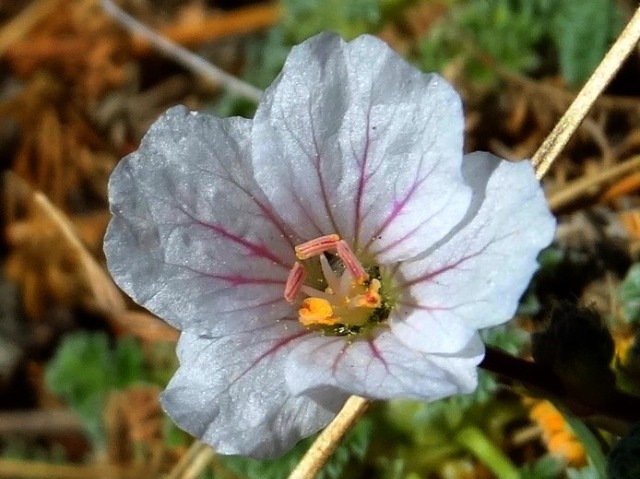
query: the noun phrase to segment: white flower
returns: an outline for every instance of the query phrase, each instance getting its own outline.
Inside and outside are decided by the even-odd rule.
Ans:
[[[177,107],[169,110],[150,128],[138,151],[123,159],[109,181],[112,219],[105,242],[108,266],[117,283],[137,302],[183,332],[178,345],[180,367],[162,397],[163,406],[177,424],[223,453],[267,457],[278,455],[327,424],[351,393],[378,400],[399,397],[430,400],[475,390],[476,368],[484,353],[476,329],[505,322],[513,315],[520,297],[535,269],[537,252],[551,241],[555,224],[529,162],[509,163],[485,152],[462,156],[463,119],[459,97],[439,75],[419,73],[375,37],[363,36],[347,44],[335,35],[321,34],[292,49],[282,73],[264,95],[253,120],[238,118],[222,119]]]

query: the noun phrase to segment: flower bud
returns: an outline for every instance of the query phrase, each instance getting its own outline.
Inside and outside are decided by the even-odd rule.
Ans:
[[[545,330],[534,334],[532,338],[533,356],[536,362],[551,369],[558,377],[570,393],[583,398],[592,405],[604,404],[615,389],[615,376],[610,367],[614,352],[614,343],[609,331],[595,311],[579,307],[564,301],[556,307]]]

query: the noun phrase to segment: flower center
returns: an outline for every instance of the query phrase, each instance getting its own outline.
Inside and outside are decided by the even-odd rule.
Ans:
[[[292,304],[301,293],[307,296],[302,302],[298,311],[300,323],[311,329],[320,329],[327,334],[338,335],[358,334],[366,326],[379,323],[388,317],[389,308],[381,294],[382,285],[376,268],[366,269],[360,262],[347,243],[335,234],[315,238],[294,248],[298,259],[291,270],[285,287],[284,298]]]

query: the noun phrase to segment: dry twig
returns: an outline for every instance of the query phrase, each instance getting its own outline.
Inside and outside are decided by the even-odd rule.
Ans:
[[[582,177],[566,185],[556,193],[550,195],[548,201],[552,210],[558,210],[579,198],[595,187],[599,187],[603,184],[640,168],[640,156],[634,156],[627,161],[605,170],[598,174]]]
[[[636,12],[628,24],[568,109],[534,155],[532,161],[535,168],[537,178],[541,179],[558,156],[585,117],[595,101],[622,65],[626,58],[632,51],[640,39],[640,7]]]
[[[198,476],[198,475],[215,456],[215,452],[208,446],[200,441],[196,440],[169,473],[166,479],[192,479]]]
[[[101,0],[101,4],[104,10],[128,30],[135,35],[146,38],[155,49],[194,73],[225,88],[232,93],[243,96],[250,100],[258,102],[262,94],[261,90],[237,78],[186,49],[155,32],[122,10],[110,0]]]
[[[231,11],[206,17],[198,21],[183,22],[160,29],[158,33],[164,37],[180,45],[188,47],[194,47],[205,43],[235,35],[251,33],[274,25],[281,18],[280,4],[257,4],[238,8]],[[145,37],[133,37],[133,49],[136,54],[142,54],[147,52],[153,47]]]
[[[358,396],[351,396],[346,402],[342,409],[334,419],[320,434],[289,476],[289,479],[311,479],[319,472],[347,433],[354,427],[365,412],[369,404],[368,400]]]
[[[109,477],[111,479],[138,479],[142,477],[146,477],[144,468],[136,468],[130,467],[125,469],[114,465],[97,465],[93,466],[71,465],[67,465],[30,461],[6,459],[2,458],[0,461],[0,478],[23,479],[76,479],[99,478]]]

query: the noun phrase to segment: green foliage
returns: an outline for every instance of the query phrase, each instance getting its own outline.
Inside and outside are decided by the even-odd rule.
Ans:
[[[282,25],[290,40],[295,44],[300,42],[322,31],[335,31],[347,39],[351,39],[363,33],[371,31],[379,22],[381,18],[380,4],[379,0],[282,0],[285,13]]]
[[[626,320],[630,322],[640,322],[640,263],[637,263],[630,268],[624,280],[621,284],[619,290],[619,297],[622,303],[623,311]]]
[[[428,71],[442,69],[451,59],[460,59],[464,61],[469,76],[478,81],[491,81],[495,79],[495,73],[492,67],[486,64],[486,61],[497,61],[503,68],[520,72],[530,72],[540,65],[540,60],[537,49],[544,36],[544,24],[540,20],[541,14],[540,1],[514,0],[471,0],[458,2],[451,8],[450,12],[419,45],[420,56],[418,61],[422,68]]]
[[[61,464],[67,461],[66,450],[62,445],[55,443],[48,447],[44,447],[26,439],[18,437],[10,437],[4,439],[4,443],[2,449],[1,456],[6,459],[29,460],[48,463]]]
[[[591,74],[604,56],[612,39],[616,36],[620,29],[620,16],[612,0],[583,0],[579,2],[572,0],[562,0],[557,2],[551,13],[550,29],[549,33],[558,52],[560,69],[567,82],[574,87],[581,85]]]
[[[106,334],[80,332],[67,336],[58,349],[55,356],[48,365],[46,372],[46,384],[53,392],[62,397],[81,419],[87,428],[89,434],[95,445],[101,449],[105,443],[102,415],[107,395],[110,390],[122,388],[139,381],[145,380],[142,353],[135,339],[125,338],[117,341],[112,347]]]
[[[422,477],[436,471],[453,458],[470,453],[476,454],[471,445],[462,440],[465,431],[471,429],[482,432],[486,444],[501,443],[505,426],[522,415],[522,407],[518,401],[513,401],[508,397],[498,400],[495,395],[496,384],[491,375],[479,370],[479,387],[472,395],[456,396],[430,403],[396,400],[389,401],[384,407],[386,422],[384,433],[389,443],[384,451],[393,451],[385,460],[378,458],[379,467],[389,468],[393,466],[396,473],[388,477],[404,477],[413,472]],[[496,464],[490,465],[497,468],[505,465]]]
[[[518,355],[529,338],[529,334],[519,327],[513,321],[505,324],[482,330],[480,334],[485,344],[498,348],[512,355]]]
[[[478,81],[492,82],[496,79],[494,61],[501,67],[515,72],[532,73],[542,67],[544,55],[552,48],[557,54],[560,71],[570,85],[576,87],[585,81],[605,54],[610,42],[621,29],[620,15],[614,2],[610,0],[585,0],[578,2],[571,0],[467,0],[456,2],[445,17],[429,33],[420,44],[418,62],[425,71],[442,70],[449,62],[459,60],[463,62],[470,77]]]
[[[564,468],[564,463],[556,457],[549,455],[545,455],[534,462],[526,465],[520,469],[520,479],[555,479],[561,476],[561,472]]]
[[[323,31],[337,32],[347,39],[352,39],[361,34],[374,32],[380,27],[384,12],[386,20],[412,0],[281,0],[283,8],[283,17],[281,22],[266,33],[265,37],[251,40],[247,46],[247,61],[243,78],[251,84],[263,89],[270,85],[280,71],[291,48],[308,38]],[[238,97],[226,93],[208,109],[219,116],[241,115],[250,118],[253,114],[255,106]]]
[[[618,479],[614,476],[610,476],[608,477],[599,473],[597,469],[591,464],[587,466],[579,469],[571,468],[567,469],[567,478],[570,479]],[[626,479],[630,479],[636,476],[622,476]]]
[[[606,469],[607,465],[605,455],[598,437],[582,420],[575,417],[569,413],[562,411],[565,420],[573,432],[578,438],[584,447],[589,459],[589,464],[586,468],[582,468],[578,474],[586,473],[585,478],[603,479],[607,479]],[[584,477],[579,475],[575,477]]]
[[[288,476],[291,471],[298,463],[304,454],[312,444],[315,436],[302,441],[286,454],[278,459],[260,461],[248,458],[237,456],[220,457],[220,462],[224,469],[246,479],[279,479]],[[318,475],[318,479],[336,479],[350,477],[349,473],[353,473],[364,459],[370,445],[371,435],[373,425],[370,419],[364,418],[352,429]],[[225,474],[221,474],[217,477],[223,478]]]

